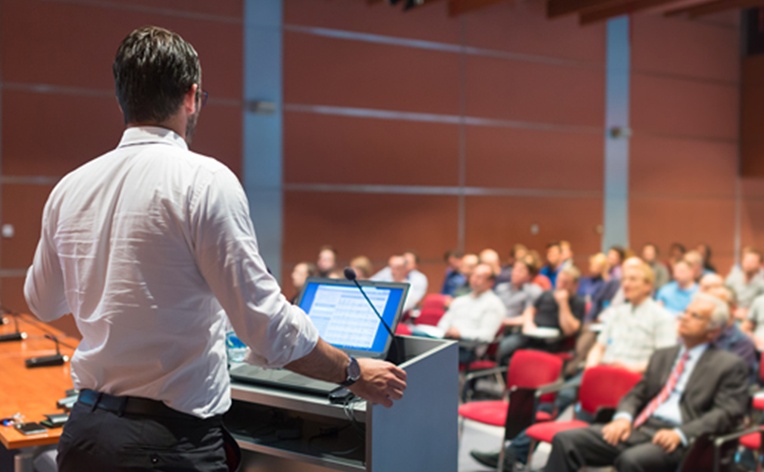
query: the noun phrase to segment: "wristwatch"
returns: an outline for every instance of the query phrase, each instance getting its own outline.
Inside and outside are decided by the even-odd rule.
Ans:
[[[361,376],[361,372],[360,367],[357,360],[353,356],[349,356],[349,363],[346,369],[346,380],[339,385],[346,387],[353,385]]]

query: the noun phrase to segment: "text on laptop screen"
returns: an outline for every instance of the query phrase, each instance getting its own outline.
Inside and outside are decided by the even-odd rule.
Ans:
[[[309,315],[321,338],[338,348],[377,353],[385,350],[390,336],[356,286],[338,281],[323,279],[309,279],[305,285],[299,305]],[[385,320],[393,329],[398,311],[401,307],[405,289],[398,287],[381,287],[364,285],[363,290]]]

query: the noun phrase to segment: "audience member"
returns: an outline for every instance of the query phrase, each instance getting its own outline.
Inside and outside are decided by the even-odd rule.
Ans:
[[[417,270],[417,266],[419,261],[418,257],[413,251],[406,251],[400,256],[392,256],[389,260],[389,265],[372,276],[370,280],[379,281],[387,281],[406,282],[410,285],[409,290],[404,307],[404,311],[408,311],[417,306],[417,305],[427,293],[428,281],[426,276]],[[398,257],[403,258],[402,262]]]
[[[696,251],[700,254],[703,261],[703,267],[705,273],[711,272],[716,273],[717,271],[711,262],[712,252],[710,245],[706,243],[699,243],[696,247]]]
[[[552,286],[556,286],[556,279],[557,275],[561,269],[562,261],[563,263],[562,254],[562,250],[559,242],[554,241],[547,244],[546,249],[546,265],[541,269],[540,274],[548,278]]]
[[[479,253],[479,260],[481,264],[485,264],[489,266],[493,272],[495,278],[501,271],[501,267],[500,258],[498,252],[490,248],[486,248]]]
[[[303,288],[308,277],[312,277],[317,275],[317,269],[315,265],[309,262],[300,262],[294,266],[291,276],[295,292],[294,296],[289,300],[294,304],[299,296]]]
[[[470,293],[471,289],[469,283],[470,276],[479,263],[478,255],[469,253],[471,254],[465,254],[462,258],[459,270],[465,280],[463,284],[455,289],[454,293],[454,297],[464,295]]]
[[[438,324],[438,328],[444,332],[444,337],[459,340],[490,342],[495,338],[505,314],[504,304],[492,290],[495,276],[492,268],[486,264],[479,264],[471,274],[469,281],[472,290],[469,294],[458,297],[454,299]],[[474,349],[465,348],[460,346],[460,363],[469,363],[472,359]]]
[[[734,291],[737,299],[737,308],[734,314],[738,320],[745,320],[755,298],[764,294],[764,278],[762,275],[762,253],[755,249],[748,247],[743,250],[740,268],[734,266],[726,280],[727,285],[731,287]]]
[[[574,255],[571,243],[566,240],[560,240],[561,261],[560,266],[563,267],[574,266]]]
[[[699,281],[702,276],[708,273],[712,273],[711,271],[707,271],[704,267],[704,261],[702,256],[699,252],[694,250],[690,250],[685,253],[684,259],[689,265],[693,274],[693,277],[696,282]]]
[[[759,295],[753,302],[748,312],[746,320],[742,323],[741,328],[742,331],[751,337],[758,351],[764,351],[764,295]]]
[[[550,328],[558,330],[562,337],[572,336],[580,329],[585,309],[585,301],[576,294],[580,272],[574,267],[569,267],[561,270],[558,276],[556,290],[543,292],[534,305],[525,310],[523,314],[522,332],[506,336],[501,340],[497,355],[501,364],[506,365],[513,354],[517,349],[530,348],[553,352],[557,351],[563,346],[563,340],[558,338],[555,342],[545,337],[539,336],[537,328]]]
[[[701,292],[714,296],[727,304],[730,315],[729,319],[719,336],[715,341],[715,346],[720,349],[733,353],[741,357],[748,367],[751,374],[752,379],[755,379],[758,370],[757,355],[756,348],[752,340],[744,333],[740,329],[737,325],[734,313],[736,306],[735,292],[730,288],[721,284],[705,285],[701,283]],[[722,278],[715,274],[710,274],[703,277],[702,281],[707,278],[717,276],[720,282]]]
[[[643,261],[648,264],[655,274],[655,282],[653,285],[655,291],[670,281],[670,277],[669,272],[665,265],[659,261],[659,251],[657,246],[652,243],[647,243],[642,247],[641,256]]]
[[[503,326],[506,328],[522,326],[523,320],[522,316],[523,312],[534,304],[542,292],[541,288],[531,282],[534,276],[535,267],[529,266],[524,260],[516,260],[512,268],[511,281],[495,285],[494,291],[504,304],[506,308],[505,317],[502,322]]]
[[[587,300],[591,300],[591,298],[607,281],[610,277],[609,274],[607,258],[604,254],[599,253],[589,257],[589,268],[588,275],[581,278],[578,290],[578,295],[583,297]]]
[[[651,299],[654,275],[647,264],[641,262],[638,264],[624,265],[624,276],[621,283],[630,302],[614,309],[613,316],[606,321],[594,347],[588,356],[585,368],[603,364],[618,366],[638,372],[645,372],[650,356],[658,349],[676,345],[677,341],[676,323],[674,317],[658,304]],[[511,471],[516,461],[525,465],[531,441],[523,432],[514,438],[506,451],[504,469]],[[567,382],[567,386],[560,391],[555,401],[555,410],[561,412],[574,402],[583,373],[579,373]],[[470,455],[480,463],[489,467],[496,468],[500,454],[471,451]],[[578,417],[587,421],[593,420],[581,412]]]
[[[316,264],[319,277],[329,277],[329,273],[336,269],[336,260],[337,252],[332,246],[326,245],[320,248]]]
[[[523,260],[529,252],[528,248],[522,244],[517,243],[512,246],[510,253],[507,263],[507,267],[512,267],[515,261],[519,260]]]
[[[622,274],[622,267],[623,262],[626,258],[626,250],[622,246],[614,245],[608,250],[607,255],[608,269],[611,277],[616,279],[620,279]]]
[[[537,268],[535,277],[532,282],[540,287],[545,291],[547,290],[551,290],[553,286],[549,278],[544,275],[540,273],[541,262],[541,258],[537,251],[531,250],[523,257],[529,267],[532,266]]]
[[[663,287],[657,292],[656,299],[671,312],[677,315],[683,313],[685,309],[698,289],[690,264],[686,260],[682,259],[675,264],[673,268],[673,276],[674,280]]]
[[[670,245],[667,266],[672,269],[676,263],[683,258],[687,250],[683,244],[675,242]],[[673,277],[673,273],[669,274]]]
[[[606,425],[595,425],[588,428],[567,431],[556,434],[545,470],[552,472],[577,471],[582,467],[614,465],[618,471],[631,471],[643,470],[674,472],[690,442],[702,434],[727,434],[740,423],[747,408],[748,398],[748,369],[739,357],[716,348],[711,344],[718,336],[729,318],[727,306],[717,298],[699,293],[688,307],[679,324],[680,346],[657,350],[651,357],[644,377],[620,402],[614,420]]]
[[[459,269],[460,269],[463,252],[458,250],[449,250],[444,255],[444,261],[446,262],[447,266],[445,275],[441,290],[441,294],[453,297],[457,289],[465,284],[467,280],[464,275],[460,273]]]
[[[354,258],[350,261],[349,266],[355,271],[357,279],[361,280],[365,280],[370,278],[374,272],[372,262],[368,257],[362,255]]]

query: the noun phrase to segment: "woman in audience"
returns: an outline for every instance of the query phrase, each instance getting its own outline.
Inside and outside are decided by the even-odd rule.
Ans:
[[[303,288],[308,277],[317,276],[318,271],[315,265],[309,262],[301,262],[296,264],[291,275],[293,285],[295,289],[295,294],[292,298],[290,302],[295,303]]]
[[[711,262],[712,252],[710,245],[706,243],[699,243],[696,248],[696,251],[699,252],[702,257],[703,261],[703,268],[706,273],[717,273],[716,269]]]
[[[374,272],[372,263],[368,257],[362,255],[356,257],[351,260],[349,266],[355,271],[357,279],[362,280],[368,279]]]
[[[684,245],[677,242],[675,242],[670,245],[668,259],[666,263],[667,267],[671,270],[669,271],[672,272],[674,266],[678,261],[683,259],[685,254],[687,251]],[[673,278],[673,272],[672,275],[672,280]]]

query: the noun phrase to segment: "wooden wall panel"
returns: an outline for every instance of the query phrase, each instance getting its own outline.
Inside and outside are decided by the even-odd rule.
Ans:
[[[18,268],[24,269],[30,265],[39,238],[42,213],[42,209],[53,186],[49,185],[24,185],[4,184],[2,188],[2,194],[0,199],[2,206],[3,224],[13,224],[15,231],[15,237],[8,239],[3,239],[0,248],[0,267],[17,269]]]
[[[571,242],[574,251],[577,255],[576,264],[585,268],[586,257],[600,250],[600,235],[596,229],[602,222],[603,203],[601,198],[510,197],[496,196],[476,196],[467,198],[466,210],[467,216],[466,250],[476,252],[487,247],[495,248],[502,256],[506,255],[513,244],[521,243],[540,252],[543,257],[546,244],[551,241],[565,239]],[[537,225],[539,231],[535,234],[531,233],[531,225]]]
[[[742,62],[741,113],[741,174],[750,179],[764,179],[764,135],[761,131],[764,127],[764,115],[761,110],[764,109],[764,55],[745,57]]]
[[[736,144],[637,135],[631,139],[631,150],[635,159],[631,159],[630,174],[630,191],[636,196],[647,194],[651,195],[716,198],[734,198],[737,174],[737,160],[738,148]]]
[[[632,79],[631,104],[631,123],[636,132],[644,131],[655,133],[704,139],[724,139],[736,142],[739,132],[739,89],[735,86],[719,85],[715,83],[702,82],[638,75],[633,75]]]
[[[656,15],[634,15],[632,21],[632,66],[635,72],[659,72],[668,74],[721,81],[736,84],[740,79],[739,58],[734,52],[739,50],[740,35],[737,28],[722,28],[716,25],[692,21],[671,21]]]
[[[601,135],[597,133],[577,133],[565,131],[521,129],[476,126],[468,128],[466,133],[467,155],[466,181],[468,186],[511,188],[530,188],[556,190],[573,190],[601,192],[603,187],[603,158],[604,148]]]
[[[240,24],[232,24],[228,21],[206,21],[202,18],[158,14],[153,16],[140,10],[127,10],[120,8],[100,8],[81,3],[47,2],[40,0],[8,0],[4,5],[0,32],[3,44],[2,65],[4,81],[46,84],[80,88],[92,88],[111,92],[114,88],[111,67],[119,43],[134,28],[148,24],[157,24],[177,32],[194,45],[200,56],[204,70],[204,85],[218,97],[241,97],[242,85],[242,33]]]
[[[286,112],[284,122],[284,181],[288,183],[377,184],[400,185],[458,185],[458,164],[459,134],[457,125],[449,124],[393,120],[371,119],[292,112]]]
[[[102,153],[117,146],[123,130],[122,116],[114,98],[106,96],[83,96],[8,90],[3,93],[2,172],[6,175],[29,176],[34,175],[61,176]]]
[[[511,61],[488,57],[468,56],[467,60],[466,85],[466,115],[518,121],[581,126],[601,127],[604,123],[604,70],[597,68],[587,68],[519,61]]]
[[[317,27],[411,39],[451,43],[458,43],[460,39],[460,21],[447,16],[445,2],[439,2],[402,13],[401,5],[391,6],[385,1],[371,5],[362,0],[330,0],[326,1],[306,0],[285,0],[284,5],[284,21],[287,26]]]
[[[457,114],[459,110],[459,55],[452,53],[321,37],[286,31],[284,36],[284,99],[286,103],[343,106],[430,113]]]
[[[546,18],[544,2],[519,2],[501,2],[489,7],[472,12],[462,16],[465,26],[465,41],[470,46],[519,54],[543,56],[560,60],[584,61],[604,65],[605,57],[605,23],[583,27],[579,25],[576,16],[571,16],[550,20]]]

